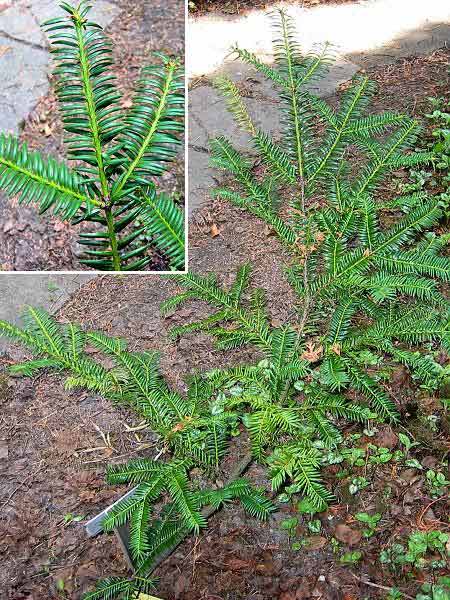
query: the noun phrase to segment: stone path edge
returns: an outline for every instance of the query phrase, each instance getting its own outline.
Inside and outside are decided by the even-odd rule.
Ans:
[[[46,274],[42,273],[30,274],[5,274],[0,274],[0,318],[18,325],[21,321],[21,315],[26,307],[30,305],[42,308],[53,314],[57,311],[68,301],[72,294],[78,291],[81,286],[97,276],[96,274]],[[12,342],[0,337],[0,354],[4,352],[10,348]]]

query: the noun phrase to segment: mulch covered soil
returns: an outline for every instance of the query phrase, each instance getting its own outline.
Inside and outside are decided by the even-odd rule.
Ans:
[[[123,11],[107,30],[113,41],[115,65],[119,88],[123,93],[122,103],[125,108],[129,106],[134,85],[142,65],[155,61],[152,52],[161,51],[170,55],[182,56],[184,52],[184,2],[180,0],[137,1],[117,0],[116,3]],[[75,226],[52,217],[49,213],[39,216],[35,207],[18,206],[17,202],[3,199],[0,203],[0,271],[75,271],[90,270],[76,260],[81,248],[77,243],[78,234],[87,224]],[[65,149],[63,143],[63,133],[58,112],[58,102],[52,90],[47,97],[43,97],[25,125],[21,137],[32,148],[59,158],[65,158]],[[182,199],[184,192],[184,160],[182,154],[171,170],[160,179],[160,189],[170,193],[177,193]],[[152,262],[147,270],[167,270],[167,261],[154,249]]]
[[[35,380],[3,378],[0,399],[0,460],[5,472],[0,480],[0,552],[3,557],[0,572],[0,597],[9,600],[77,599],[98,577],[127,572],[122,555],[113,535],[87,539],[82,524],[70,517],[90,518],[122,494],[124,489],[104,485],[103,475],[106,464],[138,456],[154,456],[159,445],[146,430],[131,431],[138,423],[138,418],[87,393],[64,391],[60,376],[45,373]],[[209,528],[197,539],[189,538],[157,571],[160,581],[156,595],[167,600],[343,600],[384,599],[387,587],[395,585],[414,599],[422,573],[413,570],[412,580],[400,567],[394,573],[377,561],[380,552],[391,544],[406,540],[411,531],[437,529],[449,532],[448,499],[444,496],[434,502],[425,484],[424,472],[392,463],[354,467],[341,480],[334,477],[342,465],[327,468],[325,475],[338,500],[320,517],[321,531],[309,532],[306,518],[300,517],[295,539],[307,538],[309,545],[294,551],[280,521],[298,514],[287,504],[264,525],[248,516],[238,507],[233,505],[210,519]],[[129,339],[132,349],[159,349],[162,353],[162,370],[174,386],[183,390],[183,376],[190,372],[238,362],[246,355],[216,351],[204,334],[188,335],[175,344],[167,339],[167,327],[205,315],[200,304],[186,306],[165,320],[159,314],[159,303],[175,290],[172,282],[154,277],[104,277],[90,281],[62,310],[59,317]],[[287,320],[294,299],[282,276],[283,253],[276,239],[255,219],[225,204],[214,203],[197,215],[196,225],[191,228],[190,268],[198,273],[217,272],[221,280],[229,284],[236,267],[247,259],[254,264],[254,285],[266,288],[273,324]],[[389,67],[370,69],[368,73],[381,86],[375,101],[378,110],[401,109],[420,115],[426,110],[426,96],[444,95],[449,53],[440,51],[429,57],[401,61]],[[410,453],[427,468],[434,468],[449,451],[450,436],[443,418],[434,432],[426,415],[441,415],[438,400],[416,387],[402,368],[394,370],[385,384],[403,413],[403,425],[420,445]],[[398,448],[397,432],[384,425],[372,437],[362,436],[355,445],[365,447],[369,442],[381,447]],[[374,537],[364,539],[361,526],[353,517],[358,512],[383,514]],[[356,476],[364,476],[370,484],[357,495],[349,495],[348,484]],[[338,558],[350,551],[362,551],[362,560],[354,566],[343,565]],[[258,483],[266,484],[261,469],[253,467],[247,474]],[[21,353],[15,349],[4,365],[16,360]],[[337,539],[340,548],[334,553],[331,538]],[[358,429],[349,427],[347,436]]]

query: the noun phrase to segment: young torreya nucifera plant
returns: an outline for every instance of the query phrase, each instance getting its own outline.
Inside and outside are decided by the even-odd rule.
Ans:
[[[442,368],[432,356],[440,346],[447,353],[450,347],[449,304],[439,290],[439,282],[450,278],[450,261],[439,254],[449,237],[423,233],[441,218],[440,199],[429,198],[387,227],[375,197],[383,177],[394,168],[427,162],[431,155],[422,152],[406,153],[421,130],[415,121],[390,113],[364,117],[372,87],[365,78],[356,78],[337,113],[302,87],[320,74],[330,61],[326,54],[303,57],[294,40],[292,26],[286,14],[278,13],[275,67],[263,66],[254,55],[238,50],[240,56],[257,67],[280,87],[284,114],[284,136],[280,145],[255,128],[233,83],[222,79],[218,85],[228,93],[230,108],[251,135],[267,168],[265,180],[254,177],[251,160],[238,154],[223,137],[213,141],[213,164],[231,171],[244,193],[222,189],[215,192],[268,222],[292,255],[286,276],[299,297],[298,318],[281,326],[273,326],[262,289],[249,290],[250,265],[242,265],[230,290],[219,285],[214,276],[180,275],[173,277],[183,290],[163,304],[163,311],[170,312],[185,301],[200,298],[217,309],[210,317],[171,329],[173,337],[202,329],[215,337],[219,348],[232,349],[249,343],[263,354],[255,364],[243,364],[192,376],[183,395],[170,388],[158,372],[156,353],[129,352],[124,342],[98,333],[84,333],[75,325],[59,326],[42,311],[30,308],[24,330],[0,321],[0,332],[27,345],[37,357],[12,369],[32,376],[36,369],[51,367],[70,372],[66,385],[89,388],[112,400],[132,405],[161,438],[170,459],[159,461],[142,459],[108,469],[108,481],[138,485],[134,495],[118,504],[104,523],[106,530],[129,520],[136,571],[133,579],[113,578],[101,581],[87,599],[131,598],[150,588],[153,569],[188,532],[198,532],[210,514],[225,503],[239,498],[254,516],[267,517],[273,506],[241,476],[253,460],[265,465],[273,491],[283,490],[306,497],[313,511],[323,510],[334,497],[320,475],[328,450],[341,442],[340,427],[347,421],[387,420],[396,423],[400,418],[398,407],[378,378],[376,365],[367,369],[364,357],[369,354],[393,365],[402,364],[430,388],[438,385]],[[217,469],[239,431],[247,440],[248,452],[238,458],[229,482],[220,490],[205,489],[189,479],[191,466],[203,466],[206,477]],[[83,351],[86,344],[97,346],[113,360],[114,366],[108,370]],[[348,159],[350,145],[368,157],[365,166],[353,177]],[[313,125],[320,118],[325,133],[320,138]],[[280,199],[291,198],[286,207]]]
[[[110,69],[113,63],[111,44],[99,26],[88,20],[89,5],[83,0],[76,8],[64,2],[59,5],[69,16],[49,20],[42,26],[48,34],[56,64],[57,94],[60,106],[69,159],[76,162],[71,166],[51,158],[43,158],[39,152],[32,152],[14,136],[0,134],[0,189],[24,203],[37,203],[41,214],[52,208],[54,214],[73,222],[90,224],[90,230],[79,235],[79,242],[85,249],[80,262],[97,270],[132,271],[143,270],[151,261],[148,249],[155,248],[163,254],[172,270],[184,270],[184,214],[170,196],[156,191],[155,179],[163,173],[176,155],[183,127],[184,107],[184,78],[179,60],[158,54],[159,64],[143,67],[130,110],[121,109],[121,97]]]

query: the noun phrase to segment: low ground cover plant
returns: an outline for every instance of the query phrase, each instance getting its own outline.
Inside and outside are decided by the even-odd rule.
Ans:
[[[450,350],[449,304],[441,288],[450,278],[450,260],[442,254],[449,237],[430,231],[443,215],[442,198],[428,196],[417,206],[405,201],[394,222],[386,222],[376,194],[391,170],[430,163],[432,153],[412,150],[421,130],[418,122],[394,113],[371,115],[369,108],[373,85],[364,77],[356,77],[337,111],[308,91],[307,85],[326,70],[331,59],[326,48],[321,53],[304,56],[295,40],[293,26],[283,11],[275,16],[275,66],[267,66],[244,50],[236,49],[237,55],[268,77],[279,90],[284,126],[280,143],[254,125],[235,84],[223,78],[217,84],[225,93],[231,111],[251,137],[265,167],[263,177],[254,173],[252,159],[237,152],[223,136],[212,141],[213,164],[231,173],[232,187],[216,189],[215,194],[258,216],[278,237],[290,256],[285,273],[299,300],[286,323],[273,325],[264,290],[251,287],[251,265],[241,265],[231,286],[223,287],[214,275],[185,274],[172,277],[179,291],[162,305],[163,313],[171,313],[186,301],[201,299],[214,310],[201,321],[186,323],[171,329],[173,339],[201,330],[211,335],[221,350],[249,346],[259,351],[255,361],[198,373],[187,379],[184,395],[171,388],[160,374],[156,352],[129,352],[124,341],[96,332],[85,333],[77,325],[60,326],[40,309],[29,309],[23,329],[0,321],[0,333],[23,343],[36,356],[12,371],[30,375],[45,367],[67,372],[66,386],[88,388],[114,401],[132,406],[164,442],[166,460],[140,459],[108,469],[107,481],[137,486],[133,496],[119,503],[103,523],[107,530],[129,521],[136,576],[103,580],[86,599],[135,598],[138,592],[151,590],[153,570],[187,534],[200,532],[213,512],[229,502],[240,501],[252,516],[268,519],[276,501],[297,498],[300,512],[311,515],[324,510],[334,499],[332,488],[322,480],[322,467],[332,461],[343,441],[343,428],[351,421],[369,430],[377,422],[399,423],[403,415],[385,384],[385,365],[406,367],[418,383],[437,390],[442,369],[437,356]],[[345,448],[342,459],[358,467],[367,455],[374,470],[395,457],[388,449],[373,445],[367,450]],[[190,478],[191,468],[201,468],[207,483],[230,451],[237,459],[228,482],[218,490]],[[266,468],[272,498],[242,478],[245,471],[254,460]],[[379,514],[358,514],[367,538],[375,535]],[[92,344],[114,362],[110,368],[84,351]],[[363,475],[352,478],[350,494],[357,494],[370,484]],[[340,555],[341,564],[356,565],[363,553],[357,550]],[[292,537],[297,520],[285,521],[286,532]],[[406,455],[414,444],[406,434],[402,441]],[[242,451],[235,452],[234,437],[243,437]],[[358,151],[357,173],[348,157]],[[316,520],[311,520],[309,531],[320,531]]]
[[[399,183],[399,190],[411,196],[409,202],[418,205],[422,198],[426,197],[426,193],[430,191],[434,194],[440,194],[447,220],[450,215],[450,178],[449,174],[450,162],[450,103],[444,98],[429,97],[430,112],[425,115],[430,134],[417,142],[419,146],[431,152],[433,159],[431,164],[414,167],[408,170],[408,179]],[[401,208],[402,197],[394,202]]]
[[[80,234],[79,242],[85,250],[80,262],[96,270],[137,271],[145,269],[151,261],[148,249],[155,248],[163,254],[173,270],[184,270],[184,214],[170,196],[157,190],[156,181],[175,157],[183,128],[184,106],[184,79],[179,59],[158,54],[158,64],[143,67],[130,110],[124,110],[111,68],[113,63],[111,43],[97,24],[89,21],[90,6],[84,0],[76,7],[63,2],[59,5],[68,15],[43,23],[43,29],[48,33],[55,62],[56,87],[65,135],[69,164],[30,150],[15,136],[0,134],[0,189],[23,203],[37,205],[41,214],[52,209],[54,214],[75,224],[82,223],[89,225],[88,230]]]
[[[450,218],[450,120],[450,103],[442,98],[430,98],[432,111],[427,116],[430,121],[433,125],[433,132],[434,142],[431,146],[433,152],[435,156],[435,168],[442,176],[441,185],[445,188],[442,197],[446,206],[446,216]]]

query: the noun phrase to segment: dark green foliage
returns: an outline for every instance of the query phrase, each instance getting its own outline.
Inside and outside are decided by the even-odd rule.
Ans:
[[[442,197],[445,207],[447,219],[450,215],[450,117],[450,102],[443,98],[430,98],[432,112],[426,115],[433,125],[433,133],[434,143],[431,144],[431,151],[433,155],[433,165],[437,174],[441,176],[440,184],[443,186],[444,190]]]
[[[125,112],[121,106],[121,96],[117,89],[115,78],[110,72],[113,62],[110,42],[99,26],[88,20],[89,5],[83,0],[76,8],[64,2],[60,6],[69,15],[47,21],[43,26],[49,36],[55,62],[56,90],[59,101],[69,159],[76,162],[71,166],[53,159],[45,159],[37,152],[30,152],[16,137],[0,135],[0,186],[10,197],[18,196],[21,202],[37,204],[41,213],[50,209],[57,215],[76,223],[91,223],[89,232],[81,233],[79,242],[85,250],[80,262],[97,270],[144,270],[150,262],[150,250],[153,246],[166,257],[172,270],[183,270],[185,265],[184,232],[184,215],[172,198],[156,191],[156,179],[164,172],[175,157],[183,128],[184,106],[184,79],[179,61],[161,54],[157,55],[158,64],[143,68],[131,108]]]
[[[154,237],[157,242],[159,249],[165,253],[169,258],[172,264],[182,266],[184,263],[185,254],[184,239],[184,217],[170,197],[163,193],[158,195],[154,192],[150,192],[144,199],[146,206],[140,216],[148,234]]]
[[[37,203],[40,207],[40,212],[44,212],[51,206],[55,215],[60,215],[65,218],[73,217],[83,204],[88,208],[92,208],[94,194],[89,189],[88,183],[65,165],[50,158],[45,161],[38,152],[29,152],[26,144],[21,145],[16,138],[1,134],[0,139],[0,186],[9,196],[18,196],[21,203]]]
[[[94,590],[85,594],[82,600],[138,600],[140,593],[149,594],[154,590],[155,582],[149,579],[138,577],[134,577],[131,579],[115,577],[111,577],[98,582]]]
[[[212,274],[204,278],[191,273],[175,278],[183,290],[165,303],[163,310],[173,310],[189,299],[202,299],[216,311],[198,322],[184,324],[171,330],[175,337],[193,331],[206,331],[215,338],[218,348],[230,349],[245,345],[255,345],[266,357],[258,363],[234,368],[214,376],[224,388],[223,405],[246,406],[245,423],[255,459],[268,464],[274,490],[289,482],[319,510],[332,498],[320,480],[321,450],[339,444],[341,419],[363,421],[369,418],[396,422],[400,417],[396,403],[380,380],[376,367],[365,367],[357,357],[367,351],[378,357],[378,363],[404,364],[416,380],[435,390],[443,370],[434,357],[450,349],[450,313],[448,301],[442,292],[444,283],[450,281],[450,261],[442,252],[449,238],[426,232],[443,217],[442,199],[425,195],[413,201],[400,197],[394,204],[404,209],[392,223],[387,222],[379,196],[386,176],[395,169],[429,163],[433,155],[412,150],[421,130],[418,123],[406,116],[388,112],[373,116],[368,111],[374,86],[366,77],[357,76],[342,97],[338,110],[312,94],[306,84],[325,73],[331,60],[327,46],[320,53],[304,56],[296,40],[292,22],[282,10],[274,15],[275,39],[274,43],[275,65],[268,67],[247,51],[235,48],[236,56],[270,79],[279,92],[283,126],[279,141],[256,127],[236,84],[222,76],[216,83],[237,123],[250,135],[258,155],[255,160],[238,152],[226,138],[219,137],[211,141],[212,165],[233,175],[236,186],[216,189],[214,193],[255,215],[268,224],[292,256],[285,273],[298,298],[298,318],[280,327],[272,326],[263,291],[248,289],[250,268],[247,264],[238,271],[235,284],[228,290],[220,286]],[[254,175],[254,161],[266,165],[262,175]],[[357,150],[358,169],[353,169],[349,156]]]
[[[247,344],[256,345],[267,357],[252,366],[248,365],[212,372],[207,376],[211,386],[219,391],[218,401],[222,410],[227,406],[234,410],[246,408],[242,421],[248,430],[254,459],[270,464],[274,490],[289,480],[313,503],[317,510],[323,509],[331,494],[320,481],[321,448],[335,447],[341,438],[337,425],[340,418],[361,422],[378,417],[395,419],[397,415],[396,407],[376,381],[349,360],[346,353],[336,354],[336,345],[331,343],[325,354],[323,342],[317,337],[317,357],[309,342],[291,326],[271,327],[261,291],[247,292],[249,265],[240,268],[235,284],[230,291],[224,290],[212,279],[189,274],[176,277],[178,281],[188,292],[214,305],[219,311],[196,326],[215,337],[219,348],[232,348]],[[355,403],[339,392],[352,386],[361,391],[361,403]],[[176,327],[172,332],[177,335],[193,329],[192,325]],[[162,309],[172,308],[176,301],[171,298]],[[186,292],[181,292],[179,298],[186,298]],[[277,446],[283,440],[282,448]]]

